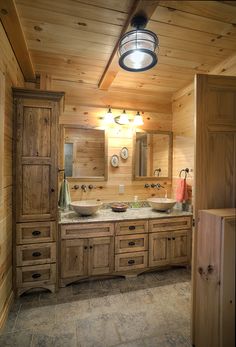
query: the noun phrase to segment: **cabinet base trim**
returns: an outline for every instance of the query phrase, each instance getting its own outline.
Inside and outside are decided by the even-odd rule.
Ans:
[[[41,285],[35,286],[35,285],[31,287],[19,288],[17,289],[16,293],[17,297],[21,296],[24,293],[30,290],[47,289],[53,293],[55,293],[57,288],[56,289],[56,285]]]

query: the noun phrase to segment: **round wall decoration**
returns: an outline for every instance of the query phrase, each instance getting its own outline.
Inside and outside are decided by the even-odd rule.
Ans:
[[[113,167],[118,167],[119,165],[119,157],[116,155],[112,155],[110,162]]]
[[[127,159],[129,155],[128,150],[128,148],[127,147],[123,147],[120,152],[120,157],[123,159]]]

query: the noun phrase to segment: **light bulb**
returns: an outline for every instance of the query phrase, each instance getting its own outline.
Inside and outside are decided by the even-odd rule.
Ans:
[[[133,124],[136,126],[140,126],[144,124],[143,119],[143,118],[140,114],[138,111],[134,118]]]
[[[104,117],[104,121],[106,124],[110,124],[114,122],[114,118],[112,112],[111,113],[111,109],[110,107],[107,113],[106,113]]]
[[[124,125],[128,124],[129,122],[129,120],[125,111],[125,109],[121,115],[120,114],[119,120],[119,124]]]
[[[143,62],[145,58],[145,54],[144,53],[139,51],[136,51],[129,55],[130,60],[133,62],[135,68],[137,68],[141,67]]]

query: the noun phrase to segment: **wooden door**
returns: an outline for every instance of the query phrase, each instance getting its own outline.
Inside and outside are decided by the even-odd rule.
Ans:
[[[112,272],[113,271],[114,263],[114,238],[112,237],[101,237],[97,238],[93,238],[89,239],[89,274],[90,276],[95,275],[108,274]]]
[[[31,221],[50,220],[56,219],[57,193],[57,146],[58,106],[57,102],[47,100],[27,99],[17,99],[17,108],[15,121],[16,125],[16,218],[17,222]]]
[[[190,256],[190,246],[191,248],[190,241],[190,231],[186,230],[182,230],[184,231],[176,231],[172,233],[171,238],[171,263],[176,264],[181,263],[185,263],[189,262]]]
[[[236,207],[236,102],[236,77],[205,75],[197,75],[195,81],[195,176],[194,189],[195,193],[194,206],[194,212],[196,219],[198,216],[198,211],[204,209]],[[196,263],[199,256],[196,251],[198,241],[197,222],[196,224],[193,243],[192,299],[192,343],[195,344],[196,320],[195,316],[196,306],[196,281],[197,270]]]
[[[80,276],[82,277],[88,275],[88,239],[75,239],[71,240],[61,240],[61,278],[71,278]]]
[[[167,232],[161,232],[157,233],[153,233],[149,235],[149,267],[152,267],[162,265],[168,265],[170,262],[170,249],[171,243],[170,245],[171,239],[171,233]]]

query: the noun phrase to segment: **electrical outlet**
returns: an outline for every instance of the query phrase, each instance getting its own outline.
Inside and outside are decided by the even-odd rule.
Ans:
[[[124,184],[119,184],[119,194],[124,194],[125,190],[125,188]]]

